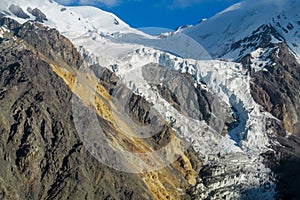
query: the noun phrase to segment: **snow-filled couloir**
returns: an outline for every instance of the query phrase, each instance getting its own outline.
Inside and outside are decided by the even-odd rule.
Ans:
[[[255,102],[251,94],[249,71],[238,61],[248,54],[252,56],[252,68],[257,72],[267,63],[272,62],[268,56],[275,48],[268,45],[272,43],[286,42],[292,54],[299,57],[300,21],[296,8],[300,6],[297,0],[288,0],[283,4],[271,1],[259,1],[254,3],[249,0],[236,4],[213,17],[195,26],[186,28],[171,34],[164,34],[159,37],[151,36],[130,27],[115,15],[93,7],[84,6],[74,7],[63,6],[51,1],[42,1],[11,0],[0,3],[0,14],[17,19],[20,23],[30,20],[37,20],[52,28],[55,28],[70,39],[91,65],[96,64],[106,67],[119,76],[121,81],[135,93],[145,98],[165,119],[171,123],[179,135],[189,141],[202,159],[205,165],[210,166],[211,176],[206,184],[199,178],[196,193],[200,199],[212,197],[217,199],[225,196],[230,199],[240,197],[241,193],[251,188],[259,188],[255,193],[249,194],[249,198],[257,197],[268,199],[272,199],[275,193],[272,172],[264,166],[261,154],[269,150],[270,142],[265,129],[267,119],[274,118],[271,114],[262,110],[260,105]],[[220,107],[228,108],[230,113],[237,116],[237,124],[225,134],[221,134],[224,124],[223,108],[212,108],[210,113],[212,117],[209,121],[195,119],[178,111],[160,95],[156,88],[151,84],[143,71],[148,65],[165,67],[166,69],[190,75],[193,79],[195,88],[200,85],[203,90],[207,90],[218,98]],[[162,84],[165,80],[162,76],[158,84]],[[5,28],[1,27],[0,36]],[[230,61],[222,59],[218,60],[215,58],[224,58]]]

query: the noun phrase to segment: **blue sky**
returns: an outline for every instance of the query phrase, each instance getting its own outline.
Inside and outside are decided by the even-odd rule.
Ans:
[[[136,28],[151,27],[158,27],[162,28],[175,29],[179,26],[190,24],[197,24],[201,19],[210,17],[231,5],[240,1],[241,0],[56,0],[56,1],[65,5],[93,5],[107,11],[112,12],[132,27]]]

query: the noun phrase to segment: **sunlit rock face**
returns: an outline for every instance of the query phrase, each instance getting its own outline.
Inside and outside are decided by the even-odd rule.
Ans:
[[[0,130],[1,138],[0,145],[1,165],[4,169],[0,175],[1,198],[14,199],[62,199],[66,198],[79,199],[201,199],[298,199],[299,139],[299,41],[300,25],[298,13],[299,3],[295,0],[287,0],[287,4],[269,1],[245,2],[234,5],[210,19],[203,21],[197,25],[181,28],[174,32],[164,33],[157,37],[150,36],[131,28],[116,16],[93,7],[70,7],[59,5],[52,1],[39,1],[11,0],[0,2],[0,16],[9,17],[0,19]]]

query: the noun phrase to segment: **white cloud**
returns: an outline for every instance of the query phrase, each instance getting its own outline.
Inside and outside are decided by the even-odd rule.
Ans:
[[[80,0],[79,3],[85,5],[85,4],[102,5],[100,4],[111,7],[114,6],[118,5],[121,2],[118,0]]]
[[[233,2],[236,0],[156,0],[153,5],[160,6],[164,6],[172,9],[175,8],[185,8],[193,6],[197,4],[203,3],[206,2],[213,2],[218,3],[224,1],[229,2]],[[70,4],[87,5],[101,5],[109,7],[111,7],[119,5],[123,3],[130,2],[135,1],[133,2],[146,1],[150,1],[148,0],[54,0],[60,3],[66,5]],[[283,0],[271,0],[274,1],[285,1]],[[264,0],[267,1],[272,1],[270,0]]]
[[[212,2],[216,3],[225,2],[231,3],[229,2],[234,2],[234,0],[170,0],[169,3],[169,8],[185,8],[193,6],[197,4],[204,3]]]
[[[57,2],[64,5],[68,5],[74,3],[74,0],[54,0]]]
[[[86,4],[93,5],[103,5],[109,7],[111,7],[119,5],[123,3],[130,2],[134,2],[147,1],[149,0],[78,0],[79,4],[84,5],[88,5]]]
[[[188,7],[201,2],[204,0],[173,0],[173,1],[170,6],[171,7],[181,7],[185,8],[183,7]]]
[[[120,4],[121,0],[54,0],[57,2],[64,5],[68,5],[72,4],[79,5],[101,5],[111,7],[115,6]]]

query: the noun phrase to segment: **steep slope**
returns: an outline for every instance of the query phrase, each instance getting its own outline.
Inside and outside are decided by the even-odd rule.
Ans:
[[[179,158],[169,167],[139,174],[117,171],[101,163],[90,152],[85,140],[81,136],[74,120],[76,114],[74,110],[72,101],[76,101],[81,108],[83,113],[89,110],[86,106],[91,105],[98,116],[100,125],[112,139],[112,144],[122,146],[125,150],[140,151],[152,148],[160,148],[171,138],[176,140],[176,136],[165,121],[161,121],[165,129],[158,129],[156,134],[146,140],[127,138],[125,132],[117,129],[113,124],[117,122],[121,124],[122,119],[110,118],[107,114],[103,99],[110,97],[105,88],[113,87],[112,83],[114,79],[111,72],[105,72],[98,78],[92,73],[82,72],[87,79],[83,82],[76,79],[76,72],[84,61],[68,39],[62,36],[55,30],[30,22],[21,25],[12,19],[1,18],[0,23],[2,32],[0,47],[1,73],[0,77],[1,89],[1,126],[1,199],[8,199],[118,199],[169,199],[188,198],[187,189],[195,184],[195,177],[200,166],[200,162],[191,149],[185,153],[181,151],[180,143],[175,151]],[[140,112],[150,113],[148,104],[139,97],[128,117],[138,116],[137,119],[143,124],[143,116]],[[89,97],[98,97],[90,103],[86,96],[95,81],[98,90]],[[138,98],[123,86],[118,95],[128,95],[134,98]],[[82,84],[75,88],[71,84]]]
[[[155,38],[153,43],[152,38],[145,37],[138,34],[116,33],[111,34],[99,33],[95,31],[84,33],[87,35],[74,35],[71,26],[67,31],[62,33],[71,39],[82,53],[90,65],[99,66],[105,66],[120,77],[120,82],[124,84],[140,97],[136,98],[128,98],[110,87],[109,92],[117,98],[112,98],[115,106],[121,105],[118,109],[125,113],[129,110],[142,112],[131,116],[143,122],[149,121],[144,113],[143,109],[138,109],[134,104],[124,109],[122,105],[127,105],[127,101],[140,102],[139,99],[143,99],[152,105],[154,109],[169,123],[179,136],[190,142],[207,167],[213,170],[216,175],[224,179],[211,179],[210,175],[206,175],[195,177],[193,170],[188,170],[190,166],[184,156],[181,160],[179,166],[187,167],[185,171],[179,170],[190,184],[197,184],[190,191],[194,198],[237,198],[252,188],[259,188],[256,193],[249,195],[260,196],[264,198],[271,198],[274,194],[274,187],[270,170],[264,167],[260,154],[268,149],[268,138],[263,131],[265,120],[268,115],[259,111],[259,107],[251,98],[249,78],[240,64],[221,61],[200,61],[180,58],[172,51],[165,52],[144,46],[156,47],[155,43],[160,42],[170,44],[168,40]],[[72,71],[68,67],[62,68],[53,66],[53,70],[66,82],[74,93],[79,96],[94,96],[86,88],[77,83]],[[107,106],[100,97],[100,102],[84,102],[95,107],[98,113],[111,122],[111,113],[107,111]],[[149,176],[144,179],[151,191],[157,191],[157,176]],[[128,138],[124,138],[121,133],[122,138],[116,138],[122,147],[128,146]],[[95,88],[95,83],[85,79],[86,75],[81,73],[80,77],[90,84]],[[158,136],[153,139],[158,143],[163,144],[167,143]],[[131,166],[131,170],[140,167],[133,162],[125,162]],[[140,145],[140,141],[133,140],[131,149]],[[79,71],[85,72],[87,69],[85,65],[77,66]],[[188,39],[187,43],[178,43],[183,47],[191,47]],[[78,112],[79,117],[89,116],[88,113]],[[159,192],[156,197],[161,199],[166,192]],[[97,158],[101,158],[101,154],[95,154],[91,148],[90,152]],[[100,139],[95,137],[87,138],[88,142]],[[79,135],[89,129],[79,129]],[[99,67],[94,67],[93,69],[97,75]],[[183,79],[182,73],[191,74]],[[173,191],[174,196],[178,197],[179,192]],[[167,70],[162,70],[157,66],[164,66]],[[125,120],[126,124],[132,125],[131,121]],[[128,130],[128,127],[121,127],[121,130]],[[125,98],[125,102],[115,101]],[[121,115],[120,119],[129,119]],[[169,138],[169,132],[166,133],[165,137]],[[150,78],[156,74],[156,79]],[[83,134],[82,141],[86,142]],[[201,50],[198,44],[197,49]],[[169,49],[155,48],[165,50]],[[194,52],[198,52],[191,48]]]
[[[152,149],[157,150],[166,145],[175,138],[175,150],[170,151],[180,155],[175,163],[161,171],[136,176],[120,173],[123,179],[112,175],[113,181],[112,191],[121,190],[118,194],[107,194],[114,198],[141,198],[140,193],[145,198],[166,198],[172,194],[174,198],[213,199],[273,199],[277,191],[277,198],[297,198],[297,186],[285,186],[284,182],[290,182],[296,171],[283,169],[290,164],[290,169],[298,169],[299,165],[299,90],[299,18],[297,12],[299,5],[296,0],[288,0],[281,4],[265,1],[252,2],[246,1],[231,7],[194,27],[190,27],[159,38],[151,37],[130,28],[113,15],[92,7],[64,7],[50,1],[11,1],[1,2],[1,14],[25,23],[19,32],[20,25],[2,26],[0,30],[1,42],[12,41],[12,36],[20,37],[29,43],[26,47],[49,65],[53,72],[63,79],[73,94],[71,98],[73,115],[73,120],[85,118],[81,127],[74,127],[83,146],[96,158],[100,160],[112,151],[95,152],[95,148],[107,147],[100,136],[85,133],[100,127],[93,127],[93,115],[85,107],[93,107],[102,121],[100,129],[113,138],[110,144],[115,147],[142,153]],[[140,162],[132,162],[135,158],[117,154],[126,164],[120,166],[117,158],[110,164],[124,171],[137,171],[145,168],[151,171],[162,165],[161,158],[169,153],[163,149],[159,158],[154,155],[148,155],[138,158]],[[63,37],[59,36],[59,41],[63,40],[63,44],[47,45],[59,33],[28,21],[33,20],[57,29],[72,41],[91,67],[79,59],[79,54],[73,49],[67,54],[62,50],[69,47]],[[137,185],[128,185],[125,190],[117,188],[119,181],[126,180],[127,176]],[[184,154],[184,148],[176,148],[186,140],[192,145],[188,152]],[[48,50],[57,47],[61,47],[57,54]],[[225,58],[230,60],[210,60],[209,54],[214,58]],[[36,34],[40,28],[48,34],[42,35]],[[199,172],[199,157],[204,165]],[[132,188],[137,186],[140,190],[132,193]],[[74,111],[74,102],[78,102],[78,96],[80,100]],[[107,188],[102,187],[101,191],[107,192]],[[182,32],[191,37],[183,37]],[[183,139],[177,141],[175,135]],[[150,166],[151,161],[158,165]],[[197,158],[191,149],[197,152]],[[60,20],[63,15],[66,20]]]
[[[167,51],[182,57],[193,58],[210,59],[210,57],[202,47],[198,43],[183,35],[178,38],[166,38],[162,41],[161,38],[151,36],[130,27],[115,15],[111,13],[106,12],[94,7],[86,6],[72,7],[59,5],[53,1],[45,0],[40,1],[36,0],[32,1],[22,0],[8,0],[10,1],[0,2],[0,11],[1,15],[6,15],[22,23],[28,20],[34,20],[50,27],[55,28],[60,31],[60,33],[70,39],[76,47],[84,47],[84,49],[90,52],[98,51],[96,52],[101,55],[102,65],[106,60],[105,67],[113,59],[116,57],[123,56],[129,53],[134,49],[138,49],[144,46],[146,46]],[[201,51],[194,51],[194,48],[201,49]],[[181,47],[187,47],[184,49]]]
[[[263,36],[269,30],[264,30],[268,26],[271,32],[269,42],[275,43],[280,41],[284,41],[297,57],[299,59],[300,50],[298,45],[299,43],[299,31],[300,27],[298,9],[299,11],[299,2],[296,0],[274,1],[262,1],[264,0],[254,1],[246,0],[232,6],[211,18],[193,27],[184,30],[184,33],[190,36],[198,42],[215,58],[225,58],[235,60],[246,55],[254,51],[259,47],[263,48],[260,40],[266,40]],[[258,33],[258,37],[254,35]]]
[[[72,30],[73,34],[81,35],[85,33],[95,31],[101,33],[111,34],[113,32],[138,32],[131,28],[117,17],[113,14],[103,11],[93,7],[65,7],[60,5],[53,1],[44,0],[40,1],[36,0],[31,1],[23,0],[11,0],[7,1],[3,1],[0,3],[1,9],[2,14],[8,14],[16,19],[21,22],[27,20],[35,20],[39,22],[42,22],[51,27],[55,28],[59,30],[63,33]],[[36,10],[34,13],[34,8]]]
[[[300,17],[297,12],[299,5],[298,1],[288,0],[285,1],[255,1],[257,2],[245,1],[235,5],[218,14],[212,18],[186,30],[184,32],[199,42],[214,58],[223,58],[240,62],[249,75],[251,87],[251,94],[256,102],[261,106],[261,110],[271,113],[274,118],[267,119],[265,127],[265,131],[270,139],[270,149],[267,153],[263,153],[265,160],[265,164],[273,170],[276,178],[276,189],[277,193],[276,198],[281,199],[299,199],[298,191],[299,187],[294,184],[285,184],[291,182],[299,182],[299,178],[295,171],[299,170],[299,114],[299,87],[300,82],[299,71],[300,67],[299,62],[299,36],[300,28],[299,24]]]

